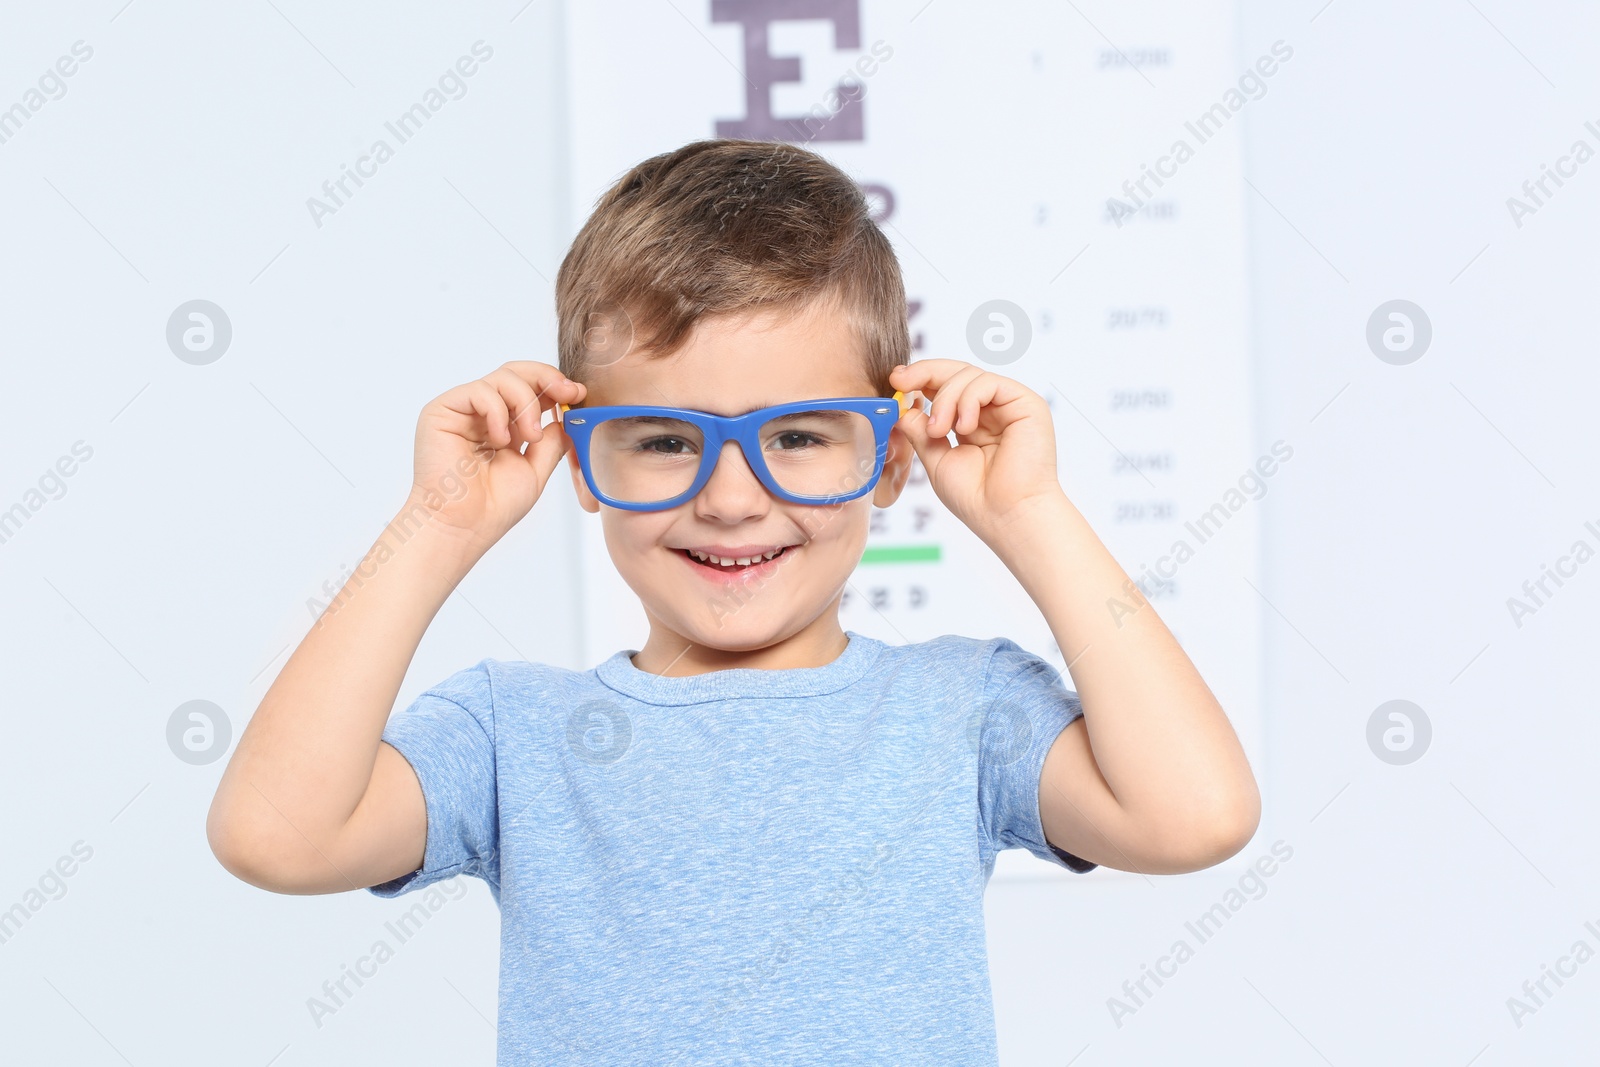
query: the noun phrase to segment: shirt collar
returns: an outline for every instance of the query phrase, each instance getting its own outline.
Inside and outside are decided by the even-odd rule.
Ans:
[[[739,698],[778,698],[818,696],[837,691],[854,683],[875,663],[886,646],[875,639],[847,630],[848,645],[834,661],[820,666],[782,669],[734,668],[681,677],[667,677],[640,670],[630,661],[637,649],[620,650],[593,668],[600,681],[615,691],[652,705],[678,705]]]

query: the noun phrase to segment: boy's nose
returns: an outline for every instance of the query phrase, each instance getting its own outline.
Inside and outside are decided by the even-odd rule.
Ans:
[[[770,507],[770,496],[753,472],[736,442],[726,441],[710,478],[694,499],[696,516],[728,522],[735,522],[764,515]]]

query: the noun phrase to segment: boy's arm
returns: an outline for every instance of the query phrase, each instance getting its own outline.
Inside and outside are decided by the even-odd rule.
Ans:
[[[1109,867],[1146,873],[1177,873],[1205,868],[1235,854],[1255,834],[1261,804],[1254,777],[1228,718],[1180,645],[1063,492],[1020,508],[990,544],[1039,607],[1068,663],[1084,715],[1061,732],[1046,757],[1039,785],[1040,820],[1048,842],[1078,857]]]
[[[1038,788],[1040,821],[1049,844],[1098,865],[1147,873],[1178,873],[1207,867],[1237,852],[1252,836],[1259,821],[1260,797],[1250,767],[1229,720],[1187,655],[1063,491],[1057,478],[1053,426],[1044,400],[1015,381],[956,360],[926,359],[892,371],[890,383],[903,391],[919,390],[934,398],[929,413],[913,405],[897,428],[909,437],[939,498],[995,551],[1041,610],[1068,664],[1084,715],[1060,732],[1046,756]],[[1131,609],[1113,614],[1107,607],[1115,599]]]
[[[221,779],[207,819],[207,838],[222,866],[245,881],[281,893],[327,893],[374,886],[420,868],[429,829],[420,781],[404,757],[380,737],[421,636],[445,600],[482,554],[530,509],[569,444],[558,422],[540,429],[541,411],[561,402],[578,403],[585,390],[545,364],[520,361],[445,394],[424,409],[417,428],[415,485],[409,499],[277,677],[250,721]]]
[[[354,576],[289,659],[250,720],[220,782],[206,824],[211,847],[224,868],[253,885],[283,893],[327,893],[363,888],[419,868],[426,839],[426,813],[420,784],[406,759],[379,739],[407,669],[426,627],[470,565],[459,546],[428,522],[356,587]],[[394,546],[404,510],[378,543]],[[370,551],[357,570],[373,571],[376,556]]]

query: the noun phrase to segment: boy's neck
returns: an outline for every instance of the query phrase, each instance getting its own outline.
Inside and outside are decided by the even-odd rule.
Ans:
[[[834,662],[845,650],[849,639],[839,624],[836,611],[826,611],[807,627],[766,647],[744,650],[729,650],[696,642],[675,632],[652,618],[650,632],[643,648],[629,659],[640,671],[669,677],[683,677],[736,668],[783,669],[818,667]]]

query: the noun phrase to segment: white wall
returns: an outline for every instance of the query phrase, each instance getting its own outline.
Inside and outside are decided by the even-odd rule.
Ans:
[[[1239,54],[1252,57],[1281,37],[1297,55],[1244,117],[1260,440],[1291,436],[1298,452],[1263,503],[1266,813],[1251,856],[1282,839],[1295,853],[1195,956],[1118,1028],[1107,1005],[1234,882],[1202,874],[1071,893],[1007,886],[990,898],[1002,1055],[1018,1063],[1076,1063],[1541,1064],[1591,1060],[1600,965],[1590,961],[1518,1026],[1506,1002],[1581,941],[1600,951],[1600,875],[1591,826],[1600,802],[1593,695],[1585,671],[1595,647],[1600,568],[1585,566],[1518,629],[1505,602],[1581,538],[1600,548],[1584,522],[1600,520],[1593,452],[1592,298],[1600,165],[1585,166],[1518,229],[1505,203],[1582,138],[1595,150],[1595,75],[1585,47],[1596,32],[1593,12],[1573,5],[1245,3]],[[1381,363],[1364,342],[1372,310],[1396,297],[1420,304],[1434,325],[1430,350],[1408,367]],[[1423,707],[1435,731],[1427,755],[1408,766],[1383,764],[1366,746],[1367,719],[1391,698]]]
[[[5,811],[0,908],[11,907],[80,841],[93,853],[0,949],[5,1053],[21,1062],[327,1064],[438,1056],[492,1063],[498,919],[485,887],[472,881],[320,1028],[305,1002],[366,951],[413,899],[270,896],[230,878],[208,854],[202,820],[224,762],[186,765],[167,746],[168,719],[187,700],[214,701],[238,732],[310,617],[305,602],[364,550],[405,492],[415,411],[436,393],[510,357],[554,360],[551,282],[571,231],[562,121],[561,9],[544,1],[334,12],[282,0],[221,11],[145,2],[12,13],[0,35],[0,109],[82,39],[95,53],[1,150],[0,509],[14,505],[79,440],[94,452],[0,549],[0,810]],[[1205,945],[1184,927],[1236,885],[1239,872],[994,884],[989,900],[996,1003],[1007,1064],[1151,1062],[1540,1064],[1584,1059],[1600,965],[1586,964],[1518,1027],[1505,1002],[1580,939],[1600,950],[1600,871],[1591,842],[1597,732],[1579,671],[1594,643],[1598,568],[1585,566],[1518,628],[1505,602],[1600,520],[1586,447],[1595,381],[1581,308],[1593,290],[1597,167],[1583,167],[1518,229],[1504,201],[1591,131],[1593,15],[1573,5],[1271,5],[1248,0],[1239,34],[1241,65],[1283,37],[1297,56],[1243,112],[1258,442],[1292,438],[1298,451],[1261,504],[1265,822],[1246,859],[1283,840],[1294,853]],[[439,616],[408,676],[402,699],[484,654],[581,665],[571,568],[528,563],[572,556],[577,509],[559,492],[493,551]],[[337,213],[314,225],[304,204],[480,38],[495,56]],[[206,367],[179,362],[164,337],[172,310],[196,297],[221,305],[235,331],[229,351]],[[1368,316],[1395,297],[1415,301],[1433,322],[1432,347],[1411,366],[1385,364],[1366,345]],[[1422,760],[1393,767],[1367,748],[1367,721],[1379,704],[1402,697],[1426,709],[1434,737]],[[1185,936],[1196,954],[1118,1026],[1106,1001]],[[1162,9],[1084,3],[1073,45],[1119,41]],[[920,19],[975,17],[937,0]]]
[[[0,32],[0,98],[9,104],[79,38],[94,55],[0,152],[0,183],[6,208],[0,288],[4,362],[1,498],[8,507],[80,438],[94,454],[0,551],[4,714],[0,807],[6,813],[0,899],[8,908],[80,839],[94,854],[0,951],[1,1060],[24,1062],[173,1064],[414,1062],[425,1056],[493,1063],[498,915],[484,883],[472,880],[404,946],[384,926],[416,903],[357,894],[275,897],[232,878],[210,856],[203,821],[225,760],[190,767],[168,750],[167,719],[186,700],[214,701],[240,730],[311,617],[305,602],[364,553],[408,491],[415,416],[426,400],[513,357],[554,361],[553,278],[566,242],[556,87],[560,8],[495,5],[372,5],[343,14],[277,0],[216,10],[201,4],[31,8]],[[570,494],[555,494],[490,553],[436,618],[406,680],[402,700],[483,656],[543,658],[577,667],[571,567],[528,562],[570,558]],[[319,228],[305,204],[480,39],[495,50],[466,86]],[[180,363],[165,341],[168,315],[194,297],[220,304],[234,325],[231,347],[209,366]],[[316,1026],[306,1002],[383,938],[397,951],[337,1014]]]

